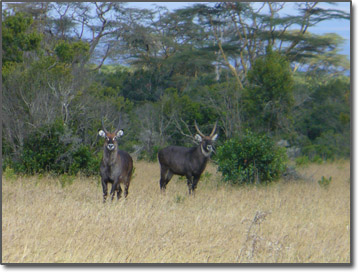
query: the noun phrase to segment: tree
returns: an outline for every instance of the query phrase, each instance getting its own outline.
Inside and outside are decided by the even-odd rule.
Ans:
[[[6,76],[6,69],[13,63],[19,63],[23,61],[24,53],[39,49],[40,43],[42,38],[41,34],[32,29],[33,23],[33,19],[29,16],[24,13],[16,13],[13,15],[11,15],[6,11],[3,12],[2,30],[2,58],[3,72]]]
[[[284,131],[290,127],[289,119],[293,103],[293,95],[292,91],[293,87],[293,80],[292,73],[287,60],[277,52],[272,51],[271,46],[268,46],[266,56],[257,59],[252,68],[248,73],[248,80],[250,84],[247,88],[245,94],[245,99],[244,103],[250,116],[248,117],[254,127],[258,127],[267,132],[273,132],[277,134],[280,131]]]
[[[294,143],[303,147],[303,153],[313,159],[316,155],[324,159],[339,157],[346,157],[350,155],[350,85],[349,78],[340,76],[332,78],[310,79],[306,76],[304,86],[307,90],[306,99],[296,106],[293,112],[293,118],[295,125],[295,130],[298,135]]]
[[[225,81],[203,86],[201,87],[199,92],[201,96],[199,101],[208,108],[208,113],[213,120],[216,117],[224,133],[226,139],[239,135],[241,133],[244,126],[244,119],[242,113],[243,102],[241,92],[237,91],[236,84],[234,79],[228,79]]]
[[[258,3],[228,2],[221,2],[212,6],[204,4],[198,4],[186,9],[186,13],[196,14],[198,22],[203,26],[210,40],[214,42],[214,45],[208,46],[207,50],[218,52],[219,62],[224,66],[228,68],[236,79],[239,90],[244,88],[248,73],[257,58],[265,54],[265,48],[270,44],[274,50],[286,56],[291,63],[294,70],[308,63],[324,52],[336,55],[336,50],[341,42],[336,35],[323,36],[310,34],[309,28],[324,20],[337,19],[349,20],[349,14],[336,9],[323,9],[318,2],[294,3],[298,14],[292,15],[284,15],[285,6],[289,3],[270,2]],[[341,68],[346,69],[347,65],[332,61],[331,66],[337,65]]]

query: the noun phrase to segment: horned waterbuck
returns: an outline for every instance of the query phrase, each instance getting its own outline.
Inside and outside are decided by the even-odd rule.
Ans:
[[[167,185],[174,174],[186,177],[189,191],[189,194],[194,193],[201,175],[205,168],[209,158],[213,150],[213,143],[217,138],[218,134],[214,134],[216,129],[216,122],[213,129],[209,136],[205,136],[199,129],[195,121],[195,127],[198,133],[195,135],[195,139],[200,145],[190,148],[179,146],[169,146],[163,149],[158,152],[158,158],[160,165],[161,173],[160,184],[161,192],[165,191]]]
[[[111,192],[110,192],[112,201],[116,191],[118,200],[121,196],[122,190],[120,184],[124,184],[124,197],[127,197],[133,169],[133,161],[131,156],[125,151],[118,149],[118,140],[123,134],[123,130],[119,128],[119,124],[114,133],[108,132],[105,128],[102,119],[102,129],[98,131],[99,136],[105,138],[104,146],[103,151],[103,158],[100,165],[100,172],[103,191],[103,202],[105,202],[107,197],[107,187],[108,183],[112,183]]]

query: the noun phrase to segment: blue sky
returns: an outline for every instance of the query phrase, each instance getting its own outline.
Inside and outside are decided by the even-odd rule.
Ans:
[[[310,32],[315,34],[336,33],[345,39],[345,41],[341,48],[340,53],[346,55],[350,58],[350,22],[347,20],[330,20],[318,24],[317,26],[309,28]],[[198,2],[128,2],[128,6],[131,6],[139,8],[146,8],[150,9],[155,7],[155,5],[167,7],[170,10],[172,10],[189,6]],[[350,2],[333,2],[334,4],[327,3],[325,2],[319,3],[319,7],[323,8],[327,8],[338,9],[350,13]],[[295,12],[294,3],[286,3],[285,12],[287,14],[294,14]],[[210,3],[208,2],[200,2],[203,3]]]

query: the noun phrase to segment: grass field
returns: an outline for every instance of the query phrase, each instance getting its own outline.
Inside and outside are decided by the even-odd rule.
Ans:
[[[281,181],[267,187],[235,187],[219,184],[220,174],[216,172],[214,165],[208,165],[207,170],[199,184],[195,198],[188,195],[186,182],[176,177],[169,183],[165,194],[160,194],[159,185],[159,167],[157,163],[135,162],[136,171],[130,187],[128,199],[102,204],[102,191],[98,178],[72,177],[55,178],[38,176],[30,177],[14,177],[3,175],[2,188],[2,263],[9,263],[350,263],[350,166],[348,161],[317,165],[312,165],[299,169],[302,179],[294,181]],[[322,187],[318,183],[322,176],[333,179],[327,189]]]

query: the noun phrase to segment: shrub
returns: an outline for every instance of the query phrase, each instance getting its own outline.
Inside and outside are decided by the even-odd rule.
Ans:
[[[80,171],[87,175],[95,174],[99,172],[100,158],[98,155],[94,155],[90,147],[82,144],[80,139],[73,134],[70,129],[65,126],[61,120],[57,120],[52,124],[44,126],[31,134],[25,139],[24,144],[23,151],[18,162],[10,162],[9,166],[14,168],[15,172],[30,174],[50,172],[56,174],[60,174],[67,173],[71,175],[75,175]]]
[[[11,167],[6,167],[6,168],[3,172],[3,177],[4,175],[5,179],[9,180],[13,180],[17,178],[17,174],[16,176],[14,169],[10,168]]]
[[[69,166],[69,173],[71,174],[75,174],[79,172],[80,171],[85,174],[88,175],[99,174],[100,157],[93,154],[88,146],[82,145],[80,145],[77,150],[74,151],[71,155],[72,159],[72,163]]]
[[[318,180],[318,183],[322,188],[327,189],[331,183],[332,179],[332,177],[327,178],[323,176],[322,176],[320,180]]]
[[[19,162],[15,163],[14,168],[16,172],[20,172],[28,174],[41,173],[49,171],[53,171],[57,173],[61,173],[59,161],[60,155],[66,153],[68,147],[60,141],[60,137],[64,134],[65,129],[61,121],[57,121],[52,124],[42,127],[31,134],[25,139],[22,153]]]
[[[301,156],[295,159],[296,165],[301,166],[306,166],[308,165],[310,161],[308,157],[304,155],[305,156]]]
[[[249,131],[247,131],[244,135],[238,138],[233,138],[227,141],[221,146],[217,150],[216,162],[218,166],[218,170],[222,173],[223,180],[232,184],[239,184],[268,183],[279,178],[286,168],[286,163],[287,157],[284,148],[276,146],[272,140],[268,136],[255,134]]]
[[[154,145],[150,151],[142,150],[139,154],[138,159],[141,160],[145,160],[151,162],[156,162],[157,160],[157,156],[158,152],[161,148],[160,146]]]

